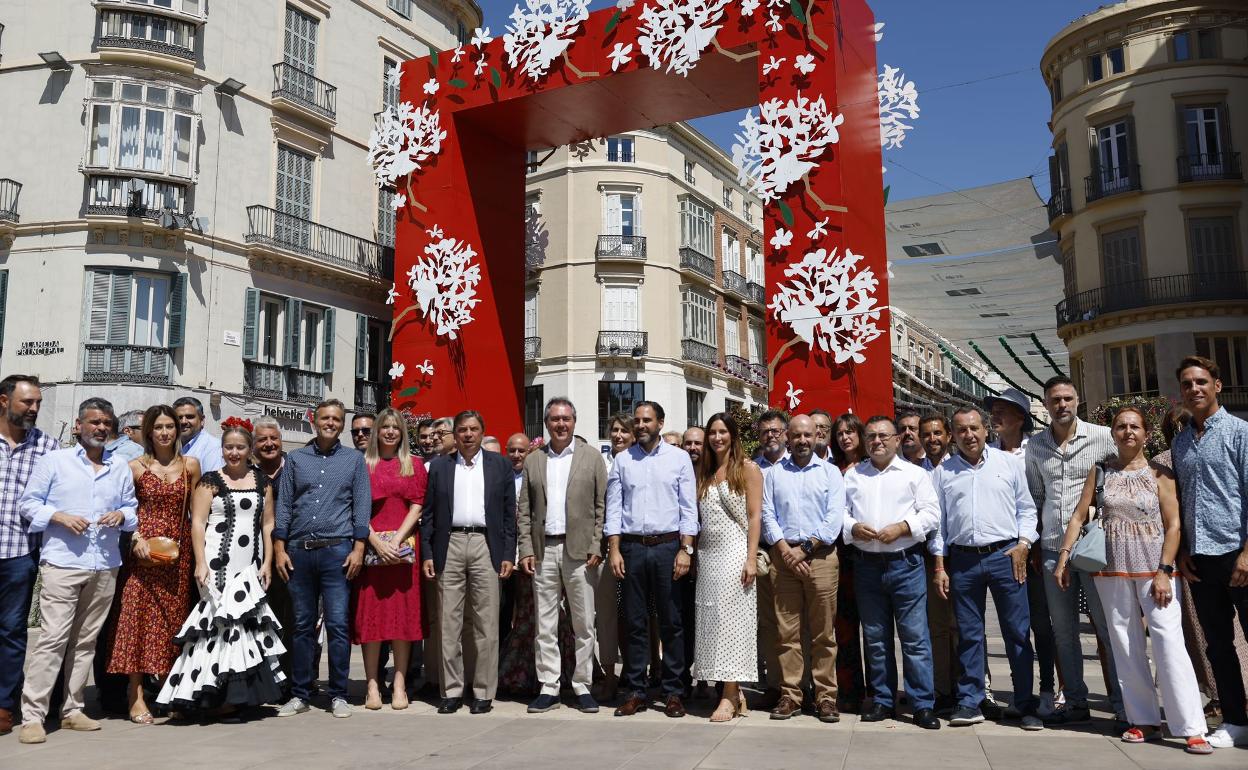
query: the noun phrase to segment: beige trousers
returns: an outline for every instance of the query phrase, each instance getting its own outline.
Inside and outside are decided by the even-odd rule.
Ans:
[[[566,591],[569,615],[575,639],[575,667],[571,677],[573,690],[578,695],[587,694],[592,683],[592,671],[595,640],[595,608],[594,573],[583,560],[567,557],[564,542],[548,542],[544,550],[543,560],[537,564],[533,584],[536,615],[536,671],[544,694],[559,695],[562,663],[558,638],[559,616],[562,594]]]
[[[773,548],[772,564],[776,580],[773,584],[780,666],[782,673],[782,693],[798,703],[803,701],[801,685],[806,666],[802,642],[802,623],[804,619],[810,632],[810,666],[816,704],[825,699],[836,701],[837,692],[836,669],[837,646],[834,632],[837,607],[837,589],[839,577],[839,561],[835,549],[827,548],[809,559],[810,577],[801,577],[785,564]]]
[[[98,635],[107,617],[115,591],[117,569],[101,571],[63,568],[43,563],[40,568],[42,583],[40,592],[41,632],[27,656],[22,701],[23,722],[42,723],[50,710],[49,700],[59,672],[64,669],[65,700],[60,709],[62,718],[82,709],[84,705],[84,690],[91,671]]]
[[[445,567],[437,577],[441,623],[441,681],[443,696],[447,698],[460,698],[465,696],[464,652],[462,638],[466,616],[470,618],[476,655],[473,676],[472,695],[478,699],[493,700],[498,684],[500,588],[498,573],[492,567],[485,534],[453,532],[450,537]]]

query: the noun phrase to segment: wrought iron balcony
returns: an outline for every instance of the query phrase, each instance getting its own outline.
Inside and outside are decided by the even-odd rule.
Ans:
[[[1211,301],[1248,300],[1248,271],[1180,274],[1118,284],[1085,291],[1064,300],[1056,305],[1056,319],[1058,327],[1082,321],[1087,321],[1104,314],[1147,307]]]
[[[308,371],[293,368],[289,368],[286,373],[288,400],[310,404],[315,404],[324,399],[325,385],[325,373]]]
[[[100,14],[99,36],[97,43],[99,50],[122,49],[142,51],[174,57],[193,64],[196,60],[196,25],[190,22],[158,15],[103,9]]]
[[[725,290],[743,299],[748,299],[747,281],[743,275],[735,271],[725,269],[723,272],[723,285]]]
[[[635,159],[633,150],[608,150],[607,159],[609,162],[632,163]]]
[[[1067,186],[1056,190],[1047,202],[1048,220],[1051,222],[1064,215],[1068,215],[1073,213],[1073,209],[1070,190]]]
[[[1139,164],[1121,164],[1117,166],[1093,166],[1092,174],[1085,178],[1085,200],[1090,202],[1111,196],[1141,189]]]
[[[647,245],[645,236],[633,235],[598,235],[596,254],[598,259],[611,259],[644,260],[647,255]]]
[[[336,88],[293,65],[282,62],[273,65],[274,79],[274,90],[272,95],[275,100],[283,99],[331,122],[336,119]]]
[[[537,361],[541,356],[541,337],[537,336],[532,336],[524,338],[524,361]]]
[[[679,264],[681,270],[693,272],[712,282],[715,277],[715,260],[703,254],[695,248],[690,246],[682,246],[679,251]]]
[[[19,221],[18,205],[22,184],[7,178],[0,178],[0,220],[7,220],[15,223]]]
[[[138,192],[130,192],[128,185],[132,178],[123,172],[113,172],[109,174],[87,174],[86,215],[99,215],[135,217],[157,220],[166,208],[178,214],[188,215],[192,213],[192,206],[190,202],[190,184],[144,179],[138,179],[142,186]]]
[[[248,230],[245,236],[245,242],[274,247],[362,273],[375,278],[393,277],[393,249],[262,205],[247,206],[248,218]]]
[[[718,369],[719,363],[718,351],[715,347],[696,340],[687,338],[682,340],[682,358],[687,361]]]
[[[357,378],[355,382],[355,396],[354,403],[356,412],[370,412],[375,413],[389,405],[389,389],[385,384]]]
[[[1248,410],[1248,386],[1224,386],[1222,390],[1218,395],[1218,400],[1221,405],[1236,411],[1243,411]]]
[[[746,297],[749,302],[759,305],[765,304],[765,290],[762,284],[751,281],[747,283],[747,293]]]
[[[1177,160],[1179,182],[1222,180],[1242,180],[1243,176],[1239,153],[1206,153],[1204,154],[1191,154],[1179,156]]]
[[[744,358],[738,355],[725,355],[725,361],[724,368],[730,375],[747,382],[751,380],[752,374],[749,367],[749,362]]]
[[[604,330],[599,332],[597,340],[596,353],[600,356],[628,356],[639,358],[648,354],[648,333],[639,331]]]
[[[750,380],[756,387],[766,388],[768,385],[768,369],[767,365],[759,362],[751,362],[749,365],[751,375]]]
[[[116,383],[172,384],[172,360],[169,348],[118,344],[97,344],[89,343],[84,345],[83,381],[87,382]]]
[[[274,400],[286,400],[286,367],[253,361],[244,361],[244,381],[243,392],[245,396],[264,398]]]

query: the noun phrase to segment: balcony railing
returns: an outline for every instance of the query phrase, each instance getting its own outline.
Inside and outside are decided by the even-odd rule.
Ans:
[[[765,292],[764,285],[751,281],[747,283],[747,290],[746,297],[749,302],[760,305],[765,304]]]
[[[1048,221],[1051,222],[1064,215],[1068,215],[1073,213],[1073,209],[1070,190],[1067,186],[1056,190],[1047,202]]]
[[[606,258],[611,258],[644,260],[647,255],[646,237],[637,235],[598,235],[596,255],[599,259]]]
[[[766,364],[759,362],[752,362],[749,364],[750,372],[750,379],[751,383],[758,387],[766,388],[768,384],[768,368]]]
[[[1248,386],[1223,386],[1222,391],[1218,395],[1218,400],[1221,405],[1235,411],[1248,411]]]
[[[325,374],[288,367],[252,361],[244,361],[244,396],[315,404],[324,399],[325,389]],[[379,405],[384,397],[384,385],[357,381],[356,396],[358,409],[362,395],[360,384],[375,386],[373,396]]]
[[[274,79],[274,90],[272,96],[276,98],[285,98],[330,120],[334,120],[336,115],[336,87],[331,85],[292,65],[282,62],[273,65]]]
[[[596,351],[599,356],[631,356],[638,359],[648,353],[648,336],[647,332],[635,331],[605,330],[598,333]]]
[[[132,178],[122,172],[114,175],[88,174],[87,181],[86,214],[135,217],[158,219],[164,209],[169,209],[179,214],[190,214],[192,209],[189,199],[190,185],[171,182],[139,179],[142,188],[137,192],[130,192],[128,185]]]
[[[157,15],[114,10],[101,10],[98,45],[100,49],[125,49],[146,51],[176,57],[192,63],[196,62],[196,25],[189,22]]]
[[[1184,155],[1177,157],[1178,181],[1183,182],[1221,180],[1238,180],[1243,178],[1239,153],[1206,153]]]
[[[274,400],[286,400],[286,370],[283,366],[251,361],[244,361],[244,382],[243,391],[245,396],[264,398]]]
[[[393,249],[262,205],[247,206],[248,218],[248,231],[245,236],[245,242],[268,245],[297,253],[321,261],[357,271],[372,277],[389,277],[393,275]]]
[[[751,380],[752,374],[750,370],[748,360],[738,355],[725,355],[725,369],[730,375],[747,382]]]
[[[541,356],[541,337],[537,336],[532,336],[524,338],[524,361],[537,361]]]
[[[289,400],[304,403],[315,404],[324,399],[325,385],[325,373],[289,368],[287,372],[287,395]]]
[[[1106,313],[1156,306],[1208,301],[1248,300],[1248,271],[1182,274],[1122,283],[1083,292],[1056,304],[1057,326],[1090,320]]]
[[[633,150],[609,150],[607,154],[607,159],[609,162],[632,163],[635,157]]]
[[[0,220],[6,220],[14,222],[20,221],[18,205],[22,184],[7,178],[0,178]]]
[[[714,346],[695,340],[686,338],[682,340],[682,359],[713,368],[719,368],[718,351]]]
[[[118,344],[97,344],[89,343],[84,345],[83,380],[87,382],[118,383],[172,384],[172,364],[170,350],[166,348]]]
[[[1117,166],[1094,166],[1091,175],[1085,178],[1085,199],[1090,202],[1110,196],[1141,189],[1139,164],[1122,164]]]
[[[389,405],[389,390],[385,384],[361,379],[357,379],[355,383],[355,412],[370,412],[375,413]]]
[[[680,265],[681,270],[689,270],[713,281],[715,276],[715,260],[703,254],[695,248],[688,246],[684,246],[679,249]]]
[[[747,281],[743,275],[733,270],[723,270],[723,285],[725,290],[738,296],[743,299],[748,298]]]

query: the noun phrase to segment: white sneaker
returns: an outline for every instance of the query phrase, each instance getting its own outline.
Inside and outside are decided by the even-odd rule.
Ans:
[[[1223,725],[1206,736],[1207,742],[1216,749],[1234,748],[1234,740],[1227,728],[1229,725]]]
[[[1054,693],[1050,692],[1041,692],[1039,698],[1039,705],[1037,709],[1037,716],[1042,718],[1049,716],[1054,712],[1056,704],[1056,698]]]
[[[352,708],[345,699],[339,698],[333,698],[331,706],[331,712],[333,717],[338,718],[349,718],[352,714]]]
[[[304,700],[298,697],[293,697],[282,706],[277,713],[277,717],[289,717],[309,711],[309,704]]]

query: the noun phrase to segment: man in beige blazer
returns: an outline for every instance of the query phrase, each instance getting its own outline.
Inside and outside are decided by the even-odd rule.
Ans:
[[[607,477],[605,466],[597,449],[575,439],[576,407],[566,398],[555,397],[546,404],[544,421],[550,440],[544,447],[527,455],[519,494],[518,533],[520,565],[527,574],[532,575],[536,609],[536,670],[542,685],[540,696],[527,708],[530,713],[546,712],[559,706],[561,659],[558,643],[558,626],[561,595],[565,590],[575,639],[575,668],[571,678],[579,711],[595,714],[599,708],[590,691],[595,640],[595,570],[600,563]]]

